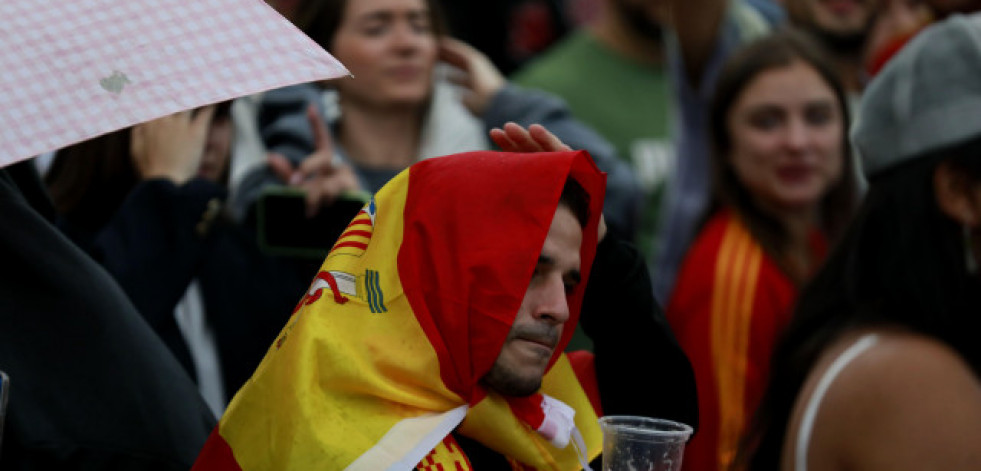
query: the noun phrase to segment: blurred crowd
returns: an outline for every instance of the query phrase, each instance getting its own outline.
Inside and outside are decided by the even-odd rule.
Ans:
[[[686,448],[682,469],[695,471],[738,469],[977,469],[981,464],[981,351],[977,346],[981,297],[981,27],[979,0],[506,0],[482,3],[445,0],[266,0],[275,9],[351,70],[351,77],[296,85],[160,118],[74,145],[10,169],[0,183],[25,195],[75,248],[38,254],[38,260],[79,259],[113,280],[74,275],[79,302],[44,305],[44,287],[24,288],[0,306],[35,305],[37,317],[49,309],[77,309],[82,319],[117,309],[137,312],[148,326],[77,327],[77,335],[96,335],[105,346],[92,362],[112,361],[105,372],[51,371],[62,380],[40,375],[60,347],[44,334],[16,341],[49,346],[51,356],[26,358],[0,368],[31,385],[31,399],[11,400],[0,456],[2,469],[187,469],[234,395],[249,379],[293,312],[343,228],[386,183],[417,162],[446,155],[504,148],[492,132],[540,124],[570,149],[586,150],[607,178],[603,214],[609,235],[635,250],[645,295],[656,301],[641,313],[665,328],[651,353],[636,353],[638,383],[619,388],[668,389],[657,381],[694,377],[694,389],[649,396],[662,407],[623,410],[689,422],[697,431]],[[610,332],[627,342],[646,342],[629,323],[603,310],[620,306],[586,303],[582,316],[595,324],[589,332],[578,326],[567,350],[601,352],[594,332]],[[95,383],[78,395],[120,398],[87,414],[74,410],[71,383]],[[147,379],[128,391],[96,386],[107,374]],[[140,459],[116,457],[107,451],[118,438]],[[683,353],[680,368],[657,363],[676,350]],[[146,411],[135,424],[121,425],[130,409]],[[29,256],[6,241],[8,261]],[[58,423],[65,415],[77,415],[86,425]],[[4,274],[9,287],[29,277]]]

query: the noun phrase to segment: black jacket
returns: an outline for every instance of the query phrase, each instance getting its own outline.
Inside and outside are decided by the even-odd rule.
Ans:
[[[6,169],[0,169],[0,369],[11,377],[11,391],[0,454],[0,470],[41,469],[178,470],[189,469],[215,421],[186,373],[141,317],[111,277],[30,206],[24,195],[43,195],[38,178],[15,180]]]
[[[227,401],[253,373],[316,273],[316,267],[301,272],[292,261],[270,257],[259,249],[254,234],[224,218],[221,213],[225,190],[211,182],[197,178],[179,187],[168,180],[156,179],[137,184],[107,224],[101,227],[85,227],[66,217],[60,224],[63,230],[114,277],[141,314],[192,376],[196,377],[189,350],[175,320],[174,310],[193,279],[200,285],[208,323],[213,332],[221,365]]]

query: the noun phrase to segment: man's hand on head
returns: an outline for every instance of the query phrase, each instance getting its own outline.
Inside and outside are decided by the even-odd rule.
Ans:
[[[503,129],[499,128],[492,129],[489,134],[492,141],[505,152],[548,152],[571,151],[572,149],[544,127],[538,124],[531,124],[527,129],[513,122],[509,122],[504,125]]]
[[[490,131],[490,137],[495,144],[505,152],[548,152],[571,151],[572,149],[544,127],[538,124],[532,124],[527,129],[513,122],[508,122],[502,128],[495,128]],[[607,233],[607,226],[605,222],[605,216],[601,215],[598,227],[598,241],[602,241]]]

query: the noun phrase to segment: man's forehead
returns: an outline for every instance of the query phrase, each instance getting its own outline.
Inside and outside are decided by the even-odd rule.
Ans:
[[[554,216],[541,253],[541,257],[551,260],[556,267],[564,271],[580,269],[580,251],[582,240],[582,229],[577,219],[570,209],[560,204]]]

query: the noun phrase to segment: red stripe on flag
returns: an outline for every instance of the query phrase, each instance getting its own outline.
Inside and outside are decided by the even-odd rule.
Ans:
[[[219,426],[215,426],[190,471],[242,471],[242,469],[236,461],[231,448],[220,434],[219,430]]]
[[[348,226],[349,227],[354,225],[365,224],[371,224],[371,217],[366,211],[362,210],[359,212]]]
[[[368,217],[365,217],[361,218],[355,219],[347,226],[349,227],[357,225],[371,225],[371,219]]]
[[[367,238],[371,238],[372,232],[367,231],[355,230],[348,230],[341,235],[338,239],[343,239],[350,236],[358,236]]]
[[[341,248],[349,247],[356,248],[363,250],[367,249],[367,244],[359,242],[347,241],[349,242],[342,242],[335,244],[334,248],[335,250]]]

